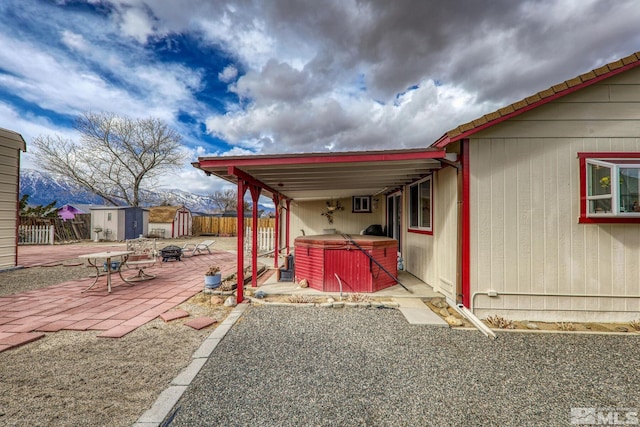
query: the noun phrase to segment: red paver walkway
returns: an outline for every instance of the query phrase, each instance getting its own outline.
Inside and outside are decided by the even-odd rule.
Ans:
[[[211,265],[220,265],[223,277],[235,272],[236,254],[224,251],[211,251],[214,253],[185,258],[181,261],[157,262],[148,272],[157,275],[155,279],[136,283],[133,287],[124,283],[117,274],[112,275],[112,294],[107,293],[105,277],[101,277],[92,290],[82,293],[92,282],[93,278],[72,281],[14,295],[0,297],[0,351],[28,343],[45,335],[39,332],[53,332],[61,330],[96,330],[103,331],[98,337],[121,337],[192,297],[204,288],[203,275]],[[95,248],[85,247],[78,254],[96,252]],[[62,259],[58,253],[57,260],[74,258],[67,251]],[[57,261],[52,256],[50,262]]]
[[[126,244],[108,243],[99,243],[95,244],[89,243],[83,243],[79,244],[59,245],[18,245],[18,265],[25,267],[31,267],[43,265],[49,265],[60,264],[64,260],[71,260],[77,258],[79,255],[84,254],[107,251],[124,250]],[[83,261],[77,259],[78,264]]]

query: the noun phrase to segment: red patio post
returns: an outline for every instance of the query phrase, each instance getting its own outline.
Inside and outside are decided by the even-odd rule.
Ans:
[[[258,200],[261,192],[261,188],[255,185],[251,185],[250,188],[253,206],[252,217],[252,254],[251,252],[252,260],[252,287],[257,287],[257,270],[258,234]]]
[[[279,219],[280,213],[279,208],[281,196],[277,194],[273,194],[273,200],[275,207],[275,220],[274,241],[275,245],[274,260],[274,268],[279,268],[279,236],[280,232],[279,225]]]
[[[287,198],[286,203],[286,228],[285,232],[286,250],[286,254],[289,255],[290,253],[290,208],[291,200]]]
[[[244,272],[243,274],[244,266],[244,196],[247,186],[244,180],[239,178],[238,181],[237,217],[237,304],[241,303],[243,300]]]

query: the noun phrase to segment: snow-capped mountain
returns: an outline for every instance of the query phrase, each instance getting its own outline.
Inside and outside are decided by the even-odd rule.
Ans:
[[[58,207],[67,204],[95,204],[100,205],[104,204],[103,200],[99,197],[80,189],[72,183],[64,180],[57,180],[45,172],[32,169],[22,169],[20,175],[20,198],[25,194],[29,195],[28,201],[30,205],[46,205],[56,200]],[[177,189],[163,190],[156,191],[144,191],[145,206],[154,206],[163,204],[178,205],[184,205],[193,212],[211,213],[215,209],[208,196],[198,195]],[[262,205],[260,209],[266,209]],[[267,207],[267,211],[273,211]]]

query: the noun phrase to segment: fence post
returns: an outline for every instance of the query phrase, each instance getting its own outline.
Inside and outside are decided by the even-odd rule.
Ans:
[[[55,230],[55,229],[54,225],[50,225],[49,228],[49,244],[52,245],[54,244]]]

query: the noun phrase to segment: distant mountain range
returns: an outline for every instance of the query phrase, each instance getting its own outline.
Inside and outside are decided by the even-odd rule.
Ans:
[[[69,181],[57,180],[45,172],[32,169],[21,169],[20,176],[20,198],[25,194],[29,195],[28,201],[30,205],[46,205],[55,200],[58,208],[67,204],[74,205],[105,205],[104,201],[100,197],[82,190]],[[211,213],[215,210],[210,197],[191,193],[177,189],[163,189],[156,191],[145,191],[146,206],[156,206],[164,203],[177,206],[184,205],[193,212]],[[259,204],[259,208],[267,212],[273,212],[273,209]]]

